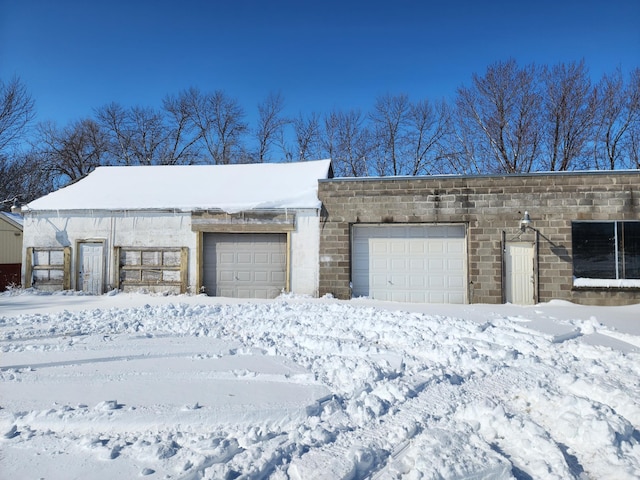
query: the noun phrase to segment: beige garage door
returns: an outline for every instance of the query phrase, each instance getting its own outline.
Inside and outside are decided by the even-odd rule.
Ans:
[[[358,225],[353,227],[352,262],[352,279],[353,297],[364,296],[380,300],[406,302],[435,303],[467,303],[466,241],[464,225]]]
[[[203,273],[203,285],[208,295],[240,298],[275,298],[286,288],[286,234],[237,234],[205,233],[203,240],[203,254],[204,258]]]

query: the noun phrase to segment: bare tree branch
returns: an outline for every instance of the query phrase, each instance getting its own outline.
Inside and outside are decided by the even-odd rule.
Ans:
[[[536,81],[536,68],[532,65],[519,69],[514,60],[492,64],[483,78],[474,74],[472,86],[459,88],[456,100],[459,138],[463,143],[463,150],[468,155],[473,151],[473,158],[469,158],[463,163],[471,163],[477,165],[480,171],[512,173],[530,171],[538,158],[540,138],[538,118],[541,100]]]
[[[628,150],[630,130],[640,122],[640,67],[631,72],[629,83],[625,85],[622,74],[619,68],[613,75],[605,75],[596,88],[598,99],[596,119],[596,133],[593,139],[594,149],[594,166],[598,169],[609,169],[614,170],[618,165],[629,166],[634,164],[627,161],[631,156]]]
[[[267,161],[267,156],[272,145],[281,135],[282,131],[287,124],[292,122],[282,115],[284,108],[284,97],[279,93],[270,93],[264,101],[258,105],[258,126],[256,132],[256,137],[258,144],[258,148],[256,156],[256,160],[261,163]]]
[[[405,156],[403,151],[406,146],[407,133],[406,129],[409,123],[411,108],[407,94],[393,96],[388,94],[377,98],[373,111],[370,116],[375,137],[377,154],[376,163],[376,170],[378,175],[391,175],[395,176],[407,173],[405,167]]]
[[[242,162],[245,154],[242,140],[247,130],[247,125],[244,121],[244,111],[237,101],[219,90],[208,94],[203,94],[198,89],[192,88],[181,94],[181,98],[189,112],[190,121],[199,133],[199,137],[210,156],[209,163],[218,164],[228,164]]]
[[[322,142],[323,148],[333,160],[333,167],[337,176],[358,177],[367,176],[369,172],[367,161],[372,149],[372,140],[370,132],[363,124],[363,116],[358,110],[352,110],[348,112],[334,111],[324,118],[324,133]]]
[[[43,123],[39,127],[41,141],[38,152],[44,168],[58,186],[83,178],[102,163],[108,151],[108,140],[100,127],[94,120],[84,119],[73,123],[61,130],[51,123]]]
[[[28,126],[35,117],[35,103],[18,77],[14,77],[6,83],[0,79],[0,152],[2,152],[12,145],[20,138],[26,136]]]
[[[321,129],[320,128],[320,116],[314,112],[309,117],[304,117],[301,113],[293,122],[294,134],[296,139],[297,157],[300,160],[307,160],[319,157]]]
[[[547,153],[547,161],[541,167],[551,171],[563,171],[573,169],[579,161],[585,162],[583,166],[588,164],[586,151],[589,140],[593,138],[595,113],[597,103],[595,93],[591,86],[587,69],[583,61],[577,63],[573,62],[568,65],[561,63],[544,70],[545,91],[545,141]]]

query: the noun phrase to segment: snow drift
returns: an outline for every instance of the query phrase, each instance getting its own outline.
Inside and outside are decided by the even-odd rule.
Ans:
[[[52,295],[0,295],[1,470],[6,478],[91,479],[134,478],[215,479],[249,478],[295,479],[430,478],[439,479],[576,478],[619,479],[640,477],[640,336],[633,318],[640,322],[640,307],[587,308],[558,303],[525,308],[510,306],[423,306],[283,297],[274,301],[242,302],[198,296],[163,297],[119,294],[99,297]]]

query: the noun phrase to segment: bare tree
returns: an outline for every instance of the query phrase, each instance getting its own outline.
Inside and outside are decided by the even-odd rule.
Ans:
[[[165,150],[165,164],[189,164],[198,163],[201,159],[200,150],[198,146],[203,134],[197,127],[192,120],[192,112],[187,98],[183,96],[174,97],[168,95],[163,101],[163,109],[166,115],[167,129],[167,140]]]
[[[324,117],[324,129],[321,142],[323,149],[333,161],[333,166],[336,176],[357,177],[368,176],[368,169],[367,160],[372,150],[372,139],[369,130],[363,125],[364,121],[362,114],[356,110],[352,110],[345,113],[340,111],[334,111]]]
[[[628,131],[628,138],[626,142],[625,149],[627,153],[628,157],[628,162],[629,168],[636,169],[640,169],[640,123],[636,122]]]
[[[436,173],[445,173],[442,163],[447,154],[442,152],[448,148],[443,141],[450,132],[451,128],[451,116],[448,105],[443,101],[433,105],[427,100],[423,100],[411,105],[408,118],[407,135],[408,174],[413,176]]]
[[[561,63],[544,70],[545,96],[546,100],[544,110],[546,117],[544,130],[547,160],[541,167],[551,171],[558,171],[571,170],[577,166],[582,167],[588,166],[587,153],[588,142],[594,137],[594,122],[596,106],[596,97],[589,78],[588,70],[583,62],[567,64]],[[576,164],[583,161],[582,165]]]
[[[0,79],[0,152],[2,152],[15,143],[20,137],[25,136],[27,132],[27,128],[35,116],[35,104],[24,85],[18,77],[14,77],[6,82]]]
[[[137,165],[137,160],[134,155],[134,143],[132,127],[129,123],[129,114],[122,106],[116,103],[111,103],[96,110],[96,115],[97,121],[107,136],[109,158],[109,163],[125,165]]]
[[[31,150],[27,152],[14,155],[11,159],[0,154],[0,200],[11,199],[16,199],[21,203],[29,202],[54,190],[54,183],[41,164],[41,158]],[[6,208],[11,207],[7,203]]]
[[[619,164],[628,165],[628,151],[630,129],[640,122],[640,67],[631,72],[629,84],[625,85],[620,68],[610,75],[605,75],[597,87],[598,97],[597,112],[595,116],[596,130],[594,141],[594,164],[597,169],[607,169],[614,170]]]
[[[472,129],[459,127],[466,120],[457,109],[453,111],[455,116],[454,125],[451,132],[446,141],[448,146],[447,153],[442,157],[448,167],[448,173],[456,174],[460,175],[465,174],[478,174],[487,173],[488,166],[481,156],[476,153],[475,148],[476,148],[475,133]]]
[[[536,79],[536,68],[532,65],[519,69],[514,60],[492,64],[483,77],[473,74],[471,87],[462,87],[458,89],[456,101],[458,138],[462,143],[462,151],[466,157],[462,160],[464,164],[476,166],[482,173],[493,172],[513,173],[530,171],[538,158],[540,139],[538,118],[541,100]]]
[[[181,93],[180,97],[189,111],[190,121],[199,134],[199,138],[210,157],[207,163],[220,164],[240,163],[243,159],[245,150],[243,143],[243,138],[247,131],[247,125],[244,121],[245,112],[237,101],[220,90],[210,93],[201,93],[197,88],[191,88]]]
[[[132,143],[132,154],[138,165],[154,165],[166,163],[166,154],[165,149],[169,134],[168,130],[164,124],[163,117],[161,113],[149,107],[133,107],[129,112],[129,120]]]
[[[22,192],[20,185],[21,176],[19,167],[16,161],[11,162],[7,156],[0,154],[0,210],[7,210],[10,206],[9,201],[18,197]]]
[[[282,132],[285,126],[291,122],[282,115],[285,106],[283,96],[279,93],[270,93],[264,101],[258,105],[258,124],[256,132],[256,138],[258,145],[258,149],[256,155],[256,160],[261,163],[266,161],[271,147],[275,141],[282,137]]]
[[[625,164],[629,168],[640,169],[640,115],[636,115],[627,132],[624,141],[622,145],[627,161]],[[636,68],[631,73],[628,86],[628,89],[636,99],[640,91],[640,68]],[[637,105],[635,100],[633,105]]]
[[[404,94],[394,96],[387,94],[377,98],[370,117],[375,138],[376,150],[376,173],[381,176],[406,174],[404,150],[406,146],[407,134],[406,129],[408,125],[411,108],[408,96]]]
[[[131,165],[151,165],[164,163],[164,147],[168,134],[163,124],[163,118],[161,114],[150,108],[140,107],[134,107],[130,109],[125,109],[117,104],[113,103],[98,110],[97,115],[98,122],[109,139],[108,148],[109,154],[113,157],[111,162],[116,164]]]
[[[298,160],[307,160],[319,157],[321,129],[320,128],[320,116],[314,112],[306,117],[301,114],[293,120],[293,125],[296,143],[297,156]]]
[[[104,162],[108,149],[108,141],[103,131],[95,121],[90,119],[84,119],[73,123],[60,131],[53,123],[40,124],[39,129],[40,140],[38,149],[41,165],[57,187],[84,177]]]

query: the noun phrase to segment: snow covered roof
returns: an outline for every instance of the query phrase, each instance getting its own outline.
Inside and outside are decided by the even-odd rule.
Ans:
[[[7,212],[0,212],[0,216],[4,217],[8,222],[16,227],[22,229],[23,225],[23,218],[21,215]]]
[[[174,209],[186,211],[205,209],[218,209],[230,213],[258,209],[287,208],[320,208],[317,192],[319,179],[326,179],[330,175],[331,163],[330,159],[292,163],[277,163],[222,165],[160,166],[111,166],[99,167],[82,180],[33,201],[24,207],[25,210],[119,210]]]

